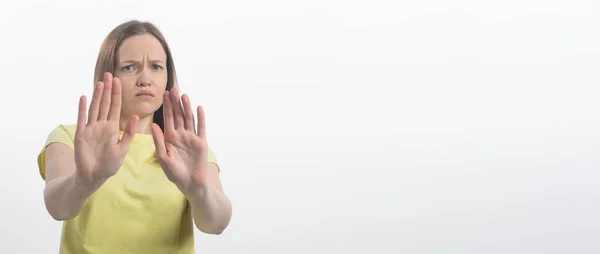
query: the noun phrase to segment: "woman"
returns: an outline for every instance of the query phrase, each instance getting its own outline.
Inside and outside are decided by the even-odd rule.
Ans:
[[[208,234],[219,234],[228,226],[232,212],[231,204],[223,191],[219,177],[219,168],[212,152],[207,146],[203,109],[197,106],[197,130],[188,95],[180,96],[176,84],[176,74],[172,56],[167,43],[160,31],[150,23],[131,21],[118,26],[108,34],[100,49],[95,70],[95,87],[88,112],[85,95],[80,98],[77,124],[59,126],[51,132],[38,159],[40,174],[45,180],[44,200],[49,214],[56,220],[64,221],[59,253],[65,254],[106,253],[194,253],[193,227]]]

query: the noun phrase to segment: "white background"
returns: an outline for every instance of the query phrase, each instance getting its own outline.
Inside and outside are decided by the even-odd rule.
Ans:
[[[36,157],[49,132],[58,124],[75,122],[79,95],[91,95],[94,65],[100,44],[111,28],[132,18],[153,22],[164,32],[173,50],[181,85],[194,102],[206,107],[209,141],[221,163],[223,184],[234,205],[234,215],[230,227],[220,237],[196,233],[198,253],[409,253],[413,254],[600,253],[599,121],[600,3],[596,1],[507,0],[503,1],[382,0],[358,1],[312,0],[296,1],[240,0],[210,1],[22,1],[1,4],[0,11],[0,65],[1,161],[0,253],[57,253],[61,223],[52,220],[45,210],[42,193],[44,184],[37,171]]]

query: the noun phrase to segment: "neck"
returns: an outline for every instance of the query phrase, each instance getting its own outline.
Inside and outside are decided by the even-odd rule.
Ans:
[[[140,118],[134,131],[138,134],[151,134],[151,125],[153,122],[153,115],[148,115],[150,116],[143,117]],[[130,118],[128,117],[122,117],[120,123],[120,130],[124,130],[126,125]]]

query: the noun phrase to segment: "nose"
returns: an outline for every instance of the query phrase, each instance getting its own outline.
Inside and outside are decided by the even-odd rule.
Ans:
[[[148,74],[146,70],[142,70],[139,75],[138,77],[137,86],[140,87],[144,87],[149,86],[151,85],[151,81]]]

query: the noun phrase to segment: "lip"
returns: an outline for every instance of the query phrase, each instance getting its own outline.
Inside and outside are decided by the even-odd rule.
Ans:
[[[136,97],[144,96],[144,97],[148,96],[152,97],[156,96],[150,91],[143,90],[145,91],[141,91],[135,94]]]

